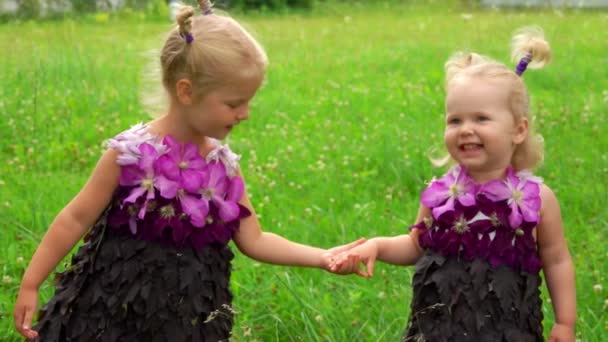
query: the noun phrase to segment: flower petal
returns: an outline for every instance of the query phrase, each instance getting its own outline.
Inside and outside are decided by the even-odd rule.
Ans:
[[[468,206],[467,207],[474,205],[476,203],[474,194],[470,192],[466,192],[459,196],[458,197],[458,202],[464,206]]]
[[[183,170],[181,177],[181,184],[185,190],[191,193],[196,193],[201,187],[203,180],[203,175],[201,171],[189,170]]]
[[[205,220],[208,214],[209,210],[209,204],[206,200],[200,199],[194,196],[184,195],[186,196],[181,197],[180,201],[183,211],[190,216],[190,220],[193,226],[198,227],[203,227],[205,224]]]
[[[520,205],[520,209],[524,220],[528,222],[539,222],[540,218],[539,214],[540,202],[540,198],[535,200],[531,199],[525,201]]]
[[[147,143],[143,143],[138,147],[141,153],[141,157],[139,161],[139,165],[143,170],[148,171],[153,170],[153,165],[158,155],[157,150],[151,145]]]
[[[162,156],[156,161],[155,165],[161,173],[168,178],[174,180],[179,181],[180,177],[180,171],[176,161],[173,160],[170,155],[167,154]]]
[[[442,205],[434,208],[432,210],[433,217],[436,219],[440,218],[444,213],[449,212],[454,210],[454,199],[451,197],[449,197],[445,204]]]
[[[244,183],[242,178],[240,177],[233,177],[230,182],[226,199],[230,201],[236,202],[240,201],[243,195],[244,191]]]
[[[220,196],[213,196],[212,202],[218,207],[219,211],[219,215],[222,221],[229,222],[233,220],[238,217],[240,210],[238,204],[234,202],[228,201],[223,200]]]
[[[124,199],[123,203],[135,203],[136,201],[146,190],[144,187],[136,187],[131,190],[128,197]]]
[[[123,166],[120,171],[120,175],[119,184],[123,186],[131,186],[140,185],[141,181],[145,174],[143,170],[142,170],[136,165],[131,165],[129,166]]]
[[[449,196],[449,189],[443,181],[438,180],[431,183],[431,185],[424,190],[421,196],[421,201],[425,206],[430,208],[435,207],[443,203]]]
[[[171,199],[175,197],[180,185],[179,183],[173,180],[167,178],[159,174],[154,180],[154,184],[160,190],[160,195],[164,198]]]
[[[197,158],[198,156],[202,161],[202,157],[200,157],[198,146],[192,143],[188,143],[184,145],[183,149],[182,160],[186,161],[190,161]]]
[[[493,180],[483,185],[480,190],[480,193],[484,194],[487,198],[493,201],[500,201],[512,197],[512,191],[503,180]]]
[[[131,216],[129,219],[129,228],[132,233],[135,234],[137,233],[137,222],[135,216]]]
[[[522,221],[522,216],[519,209],[519,206],[513,201],[514,202],[510,204],[511,211],[509,215],[509,223],[512,229],[515,229],[519,227]]]

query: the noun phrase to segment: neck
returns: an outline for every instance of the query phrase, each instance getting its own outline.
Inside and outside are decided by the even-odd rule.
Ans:
[[[162,136],[166,135],[170,135],[175,139],[181,143],[191,142],[196,144],[199,146],[205,146],[207,139],[204,135],[194,130],[184,121],[182,111],[176,106],[173,103],[166,114],[151,122],[150,125],[157,134]]]

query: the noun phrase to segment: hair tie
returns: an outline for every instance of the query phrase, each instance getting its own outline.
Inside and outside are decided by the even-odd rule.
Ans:
[[[203,15],[208,15],[213,14],[213,10],[212,8],[213,4],[208,0],[199,0],[199,4],[201,11]]]
[[[521,76],[523,74],[531,60],[532,60],[532,53],[528,53],[523,57],[521,58],[517,66],[515,71],[517,75]]]
[[[187,32],[183,32],[179,34],[185,39],[187,44],[191,44],[194,38],[193,37],[191,33]]]

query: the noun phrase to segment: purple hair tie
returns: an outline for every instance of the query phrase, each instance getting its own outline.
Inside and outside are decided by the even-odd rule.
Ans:
[[[516,68],[516,71],[515,71],[517,75],[521,76],[526,69],[528,65],[532,59],[532,55],[530,52],[520,59],[520,60]]]
[[[191,44],[193,40],[193,35],[188,32],[184,32],[180,34],[186,41],[187,44]]]

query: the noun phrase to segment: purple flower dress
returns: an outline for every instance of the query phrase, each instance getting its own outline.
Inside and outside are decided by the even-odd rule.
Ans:
[[[475,184],[462,167],[456,166],[440,179],[433,181],[421,196],[422,204],[431,209],[432,215],[410,228],[420,230],[419,244],[426,251],[416,264],[413,280],[413,293],[410,318],[403,341],[543,341],[540,290],[541,279],[539,275],[541,264],[533,232],[539,221],[541,179],[526,171],[517,172],[508,168],[505,180],[494,180],[483,185]]]
[[[110,204],[85,237],[85,242],[73,257],[71,265],[65,272],[58,274],[55,294],[41,310],[36,328],[39,332],[38,341],[173,341],[225,341],[229,339],[233,321],[229,283],[233,255],[227,244],[239,227],[240,219],[251,215],[247,209],[238,203],[244,191],[243,181],[238,175],[238,156],[215,140],[216,147],[204,158],[194,144],[179,144],[170,135],[162,139],[149,133],[147,126],[139,124],[109,140],[107,145],[121,153],[116,161],[121,167],[119,186],[115,192]]]

